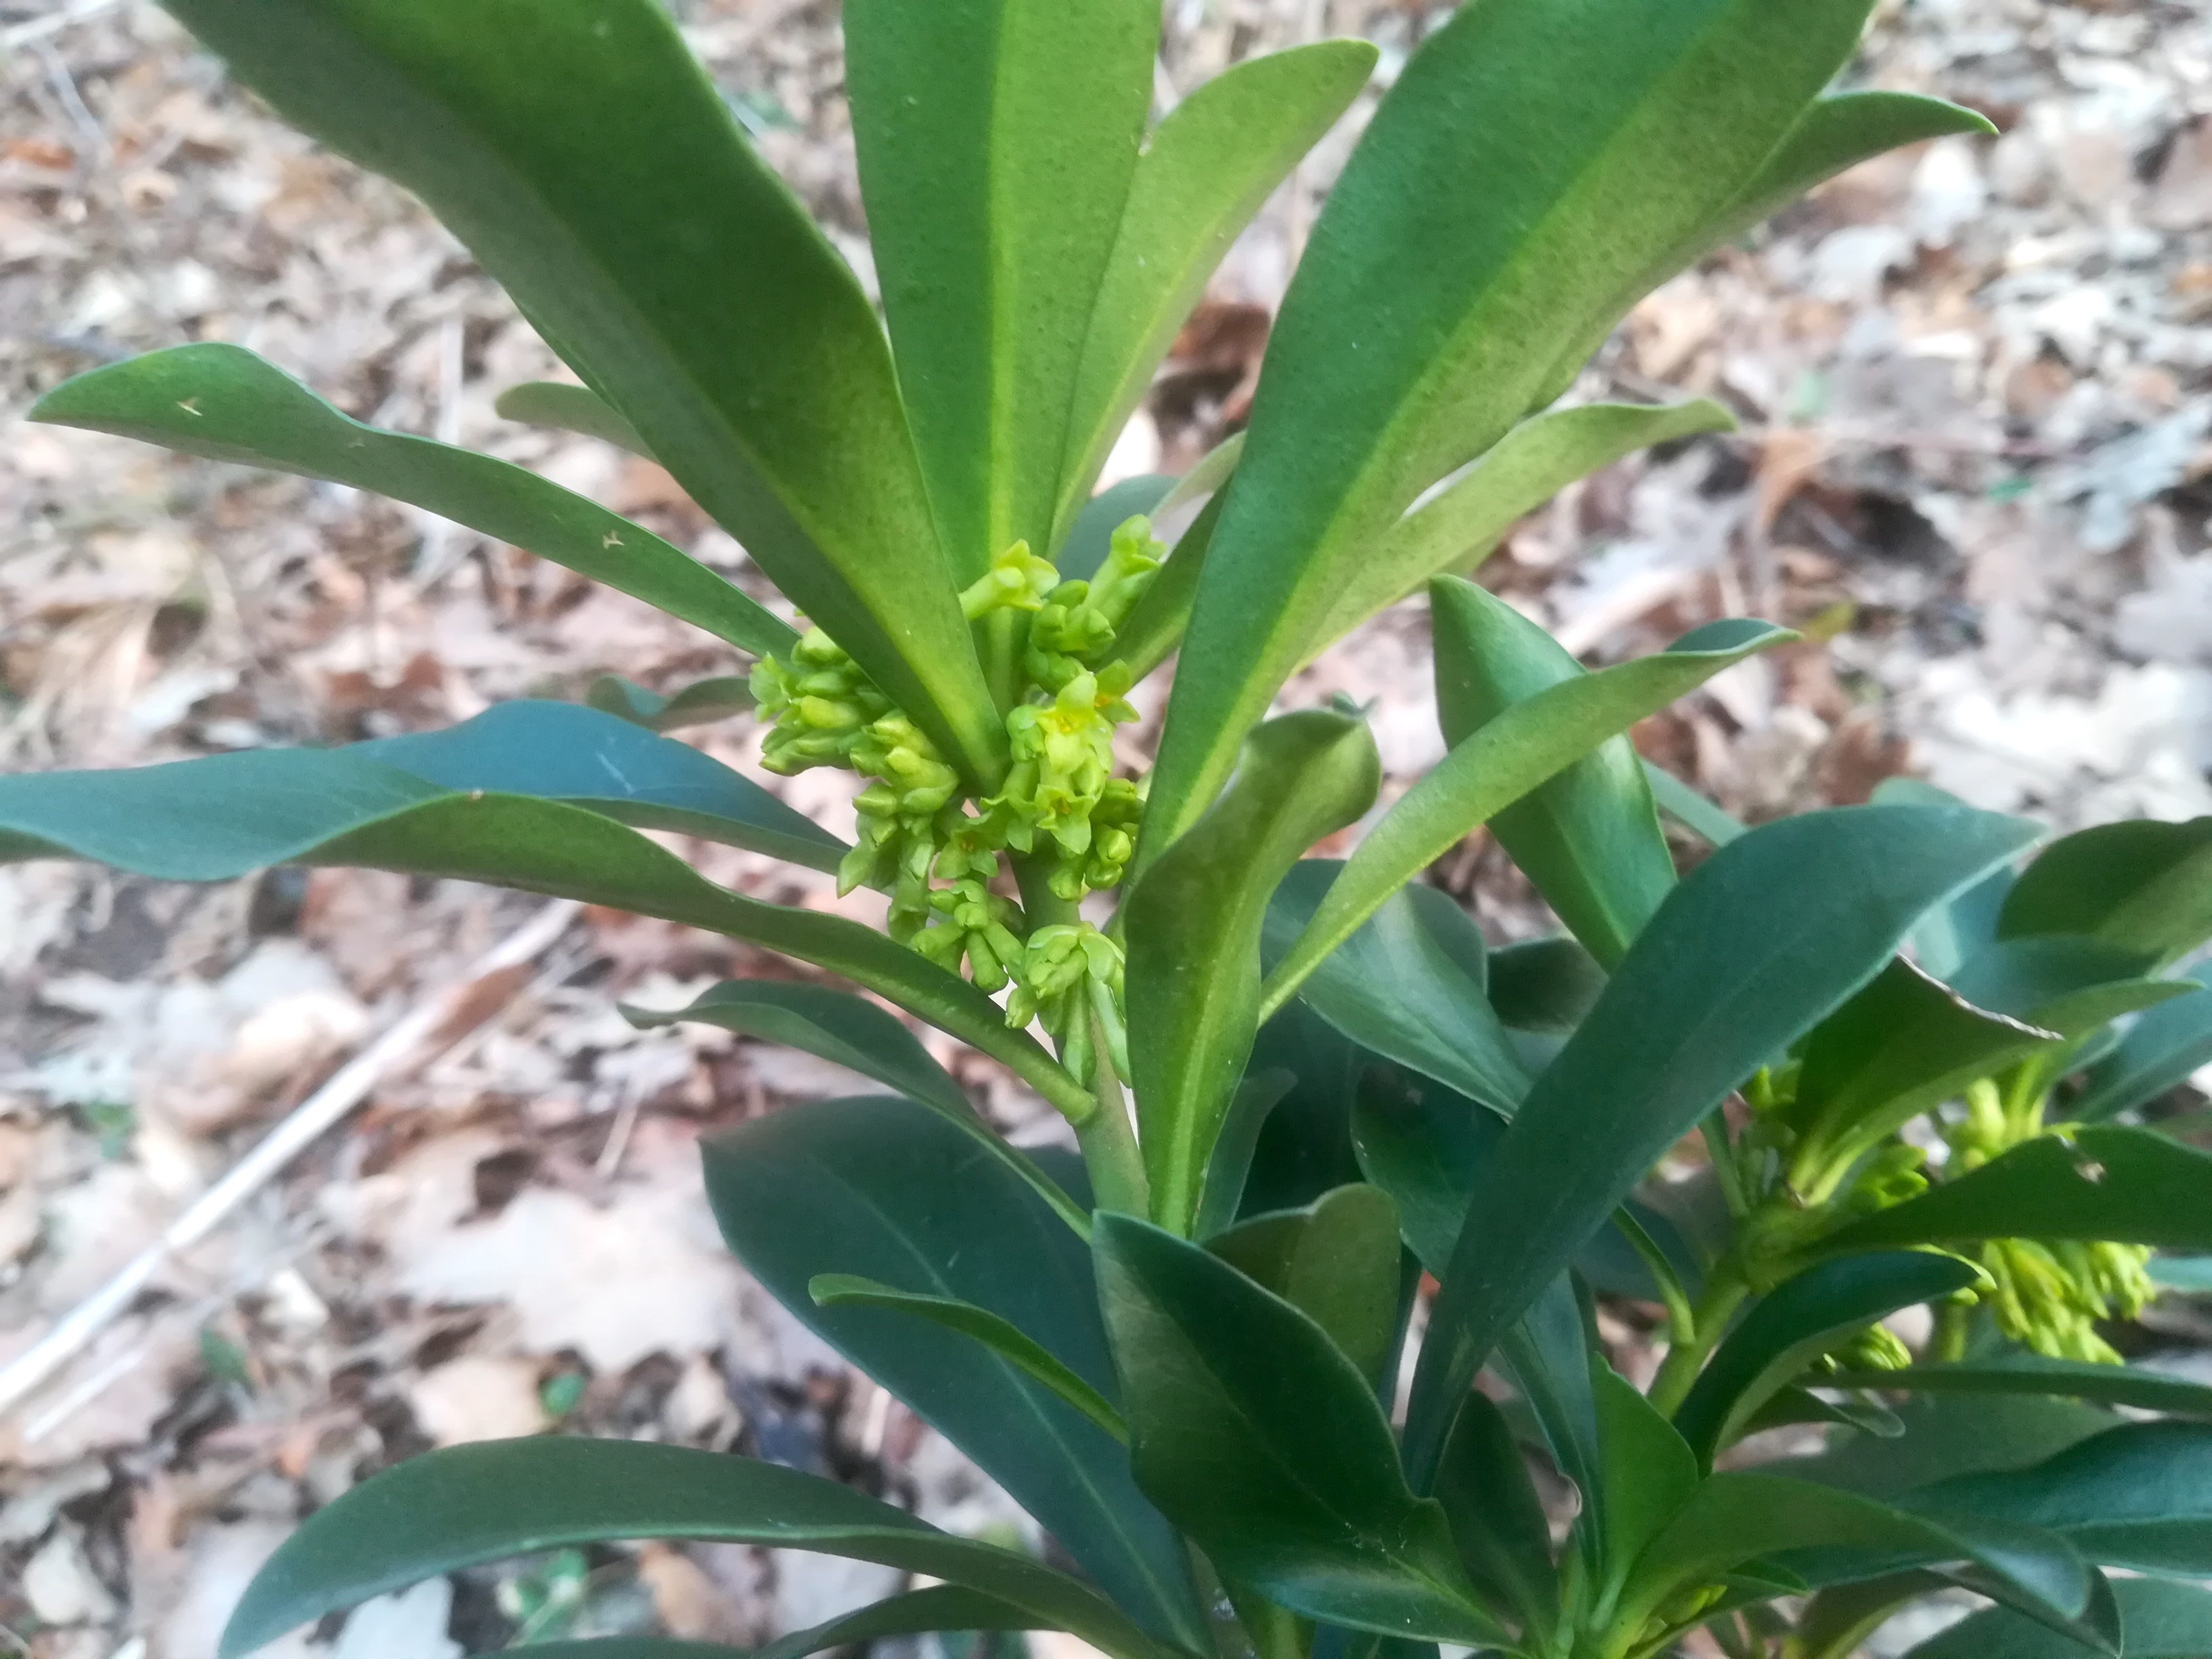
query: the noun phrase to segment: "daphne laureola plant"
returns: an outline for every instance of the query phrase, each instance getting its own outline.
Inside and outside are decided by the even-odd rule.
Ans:
[[[425,1576],[551,1546],[659,1535],[813,1548],[892,1565],[936,1582],[774,1644],[777,1658],[902,1632],[1060,1629],[1120,1659],[1480,1650],[1542,1659],[1662,1655],[1703,1626],[1727,1652],[1838,1659],[1891,1612],[1950,1585],[1988,1601],[1923,1656],[2212,1652],[2212,1390],[2119,1364],[2100,1326],[2142,1309],[2168,1251],[2212,1249],[2212,1159],[2132,1117],[2212,1055],[2212,993],[2173,971],[2212,933],[2212,822],[2118,823],[2058,839],[1916,787],[1746,831],[1635,756],[1626,728],[1787,632],[1729,621],[1598,673],[1460,574],[1559,486],[1638,447],[1726,427],[1714,404],[1552,406],[1641,294],[1830,173],[1893,146],[1987,124],[1929,98],[1826,90],[1853,52],[1870,0],[1469,0],[1411,57],[1345,166],[1282,306],[1248,430],[1186,476],[1092,489],[1113,441],[1224,247],[1369,80],[1372,50],[1336,40],[1243,63],[1151,123],[1158,0],[846,0],[848,78],[883,313],[742,137],[655,0],[169,0],[172,10],[283,117],[419,195],[468,246],[581,382],[513,388],[503,415],[591,434],[659,460],[791,600],[803,632],[642,527],[487,456],[358,425],[243,349],[194,344],[94,371],[52,391],[33,416],[380,491],[549,558],[691,622],[751,658],[750,672],[662,696],[610,678],[583,704],[510,702],[445,732],[0,781],[0,850],[209,880],[280,863],[362,865],[569,896],[696,926],[811,963],[1000,1060],[1067,1118],[1083,1156],[1011,1149],[883,1006],[814,982],[733,981],[673,1012],[836,1059],[885,1091],[758,1119],[708,1145],[708,1187],[731,1247],[794,1312],[969,1455],[1036,1516],[1075,1571],[942,1532],[845,1486],[744,1456],[551,1436],[410,1459],[311,1516],[247,1591],[225,1654]],[[1375,808],[1377,752],[1357,711],[1268,712],[1291,674],[1369,615],[1427,586],[1446,756],[1334,863],[1304,855]],[[1486,823],[1567,930],[1497,951],[1422,870]],[[790,860],[886,896],[884,930],[720,888],[641,830],[672,831]],[[842,767],[862,780],[849,843],[663,730],[750,708],[770,772]],[[1155,766],[1139,775],[1115,746],[1131,686],[1180,653]],[[1639,1389],[1596,1340],[1598,1297],[1662,1320],[1663,1361]],[[1780,1424],[1827,1425],[1826,1454],[1752,1469],[1726,1453]],[[1717,847],[1679,880],[1654,801]],[[1572,1489],[1575,1520],[1555,1541],[1535,1482],[1547,1467]],[[609,1638],[573,1659],[665,1659],[691,1646]],[[1925,1304],[1933,1329],[1917,1357],[1882,1321]],[[1658,1180],[1670,1148],[1701,1131],[1703,1173]],[[1406,1362],[1424,1269],[1439,1286]]]

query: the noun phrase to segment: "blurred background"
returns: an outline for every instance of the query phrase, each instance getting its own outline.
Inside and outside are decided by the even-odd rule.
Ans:
[[[51,863],[0,868],[0,1366],[27,1351],[354,1056],[359,1108],[118,1308],[72,1364],[0,1420],[0,1645],[44,1659],[205,1659],[242,1583],[300,1515],[390,1462],[430,1446],[567,1425],[768,1455],[854,1480],[960,1530],[1014,1539],[1028,1523],[940,1441],[778,1310],[721,1252],[700,1195],[693,1142],[714,1126],[853,1085],[827,1065],[706,1031],[634,1031],[614,1003],[672,1006],[715,977],[794,970],[702,934],[460,885],[332,870],[185,890]],[[1742,428],[1644,456],[1573,488],[1522,526],[1481,577],[1595,663],[1638,654],[1715,616],[1757,613],[1802,629],[1806,643],[1739,667],[1636,733],[1642,748],[1747,818],[1855,800],[1898,773],[2060,824],[2212,812],[2212,20],[2201,5],[2136,0],[1882,0],[1856,81],[1972,103],[2003,133],[1908,149],[1850,173],[1641,305],[1574,395],[1723,399]],[[442,725],[517,695],[577,698],[602,671],[665,689],[734,666],[719,645],[555,568],[386,501],[19,421],[33,398],[66,376],[150,348],[214,338],[250,346],[362,420],[490,450],[635,516],[744,584],[750,566],[656,467],[594,442],[498,421],[493,396],[556,362],[459,246],[401,194],[279,126],[145,0],[0,0],[0,769],[122,764],[271,744],[334,743]],[[288,1644],[350,1659],[427,1659],[552,1636],[652,1630],[745,1644],[896,1589],[880,1568],[731,1547],[648,1547],[556,1556],[423,1586]],[[677,13],[745,127],[871,282],[832,0],[678,0]],[[1280,291],[1373,92],[1237,244],[1115,455],[1114,474],[1182,470],[1243,421]],[[1169,0],[1161,106],[1235,60],[1331,33],[1380,46],[1379,93],[1447,7],[1403,0]],[[1367,702],[1396,788],[1441,755],[1419,605],[1389,612],[1305,674],[1288,700]],[[1478,836],[1437,871],[1500,943],[1549,925],[1508,865]],[[826,881],[725,848],[704,848],[710,874],[781,902],[833,906]],[[2169,1301],[2117,1340],[2202,1373],[2212,1322]],[[945,1055],[1016,1139],[1050,1139],[1058,1121],[991,1066]],[[740,767],[757,749],[742,720],[685,735]],[[839,783],[812,773],[786,793],[844,830]],[[371,1046],[410,1011],[432,1041]]]

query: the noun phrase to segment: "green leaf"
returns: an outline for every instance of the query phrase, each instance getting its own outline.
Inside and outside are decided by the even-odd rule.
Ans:
[[[1247,1078],[1277,1071],[1287,1073],[1296,1080],[1267,1114],[1256,1140],[1237,1212],[1245,1216],[1304,1206],[1334,1188],[1365,1179],[1351,1143],[1350,1125],[1355,1086],[1364,1070],[1387,1063],[1350,1042],[1302,1004],[1295,1004],[1261,1026],[1255,1040]]]
[[[2171,1001],[2148,1011],[2130,1028],[2115,1050],[2087,1073],[2081,1091],[2067,1107],[2068,1118],[2076,1122],[2101,1123],[2148,1103],[2185,1082],[2200,1067],[2212,1061],[2212,991],[2188,988]],[[2206,982],[2201,972],[2176,984],[2202,988]]]
[[[1912,1512],[1836,1489],[1774,1474],[1729,1472],[1708,1477],[1640,1559],[1621,1603],[1620,1623],[1631,1628],[1678,1592],[1763,1557],[1791,1565],[1795,1553],[1817,1549],[1905,1553],[1932,1562],[1972,1561],[1992,1575],[1991,1590],[2068,1621],[2090,1608],[2094,1579],[2080,1557],[2061,1539],[2029,1525],[1998,1521],[1979,1512]]]
[[[940,1584],[896,1595],[748,1650],[662,1638],[626,1637],[570,1641],[528,1643],[532,1659],[805,1659],[805,1656],[904,1635],[938,1632],[1023,1631],[1046,1628],[1037,1614],[957,1584]]]
[[[568,431],[598,439],[645,459],[653,459],[633,427],[594,392],[581,386],[558,382],[534,381],[518,384],[498,395],[494,403],[495,413],[508,421]]]
[[[1004,726],[988,693],[932,516],[884,333],[851,270],[751,145],[655,0],[331,0],[307,8],[277,0],[178,0],[173,12],[277,112],[312,137],[416,193],[453,230],[594,392],[626,420],[696,502],[724,526],[792,601],[849,651],[878,685],[981,782],[994,783],[1004,763]]]
[[[2058,1533],[2090,1561],[2144,1571],[2212,1577],[2212,1427],[2192,1423],[2155,1421],[2125,1425],[2079,1443],[2028,1468],[1962,1475],[1916,1489],[1899,1501],[1919,1510],[1965,1512]]]
[[[1040,556],[1049,553],[1073,394],[1094,306],[1130,193],[1151,98],[1160,12],[1153,0],[957,0],[919,8],[899,0],[854,0],[844,15],[847,72],[866,207],[900,374],[944,539],[962,581],[981,575],[994,553],[1024,538]]]
[[[1606,1451],[1601,1443],[1590,1332],[1579,1289],[1571,1276],[1563,1273],[1541,1291],[1525,1316],[1501,1339],[1499,1358],[1529,1411],[1558,1470],[1577,1489],[1590,1524],[1581,1535],[1585,1547],[1603,1533],[1611,1490],[1606,1478]]]
[[[696,682],[669,696],[658,695],[619,676],[609,674],[596,678],[585,697],[587,706],[658,732],[722,720],[755,707],[749,680],[741,677],[720,677]]]
[[[1646,760],[1642,766],[1660,811],[1714,847],[1722,847],[1747,832],[1747,827],[1674,775]]]
[[[1431,578],[1445,574],[1467,574],[1492,551],[1519,520],[1538,508],[1568,484],[1645,447],[1704,433],[1734,430],[1735,421],[1723,406],[1703,398],[1670,405],[1594,404],[1533,416],[1508,433],[1462,477],[1393,526],[1355,568],[1315,635],[1316,651],[1383,608],[1420,590]]]
[[[1727,622],[1697,629],[1667,651],[1571,680],[1515,704],[1473,734],[1395,803],[1366,836],[1295,945],[1270,975],[1261,999],[1263,1012],[1270,1014],[1394,892],[1465,836],[1604,742],[1742,658],[1796,636],[1758,623]],[[1431,592],[1443,589],[1452,579],[1440,579]]]
[[[1615,736],[1491,819],[1490,830],[1567,927],[1604,968],[1613,968],[1676,882],[1674,867],[1639,758],[1626,735]],[[1432,599],[1436,684],[1443,735],[1455,750],[1510,707],[1586,673],[1547,631],[1502,601],[1469,583],[1438,583]]]
[[[1140,1133],[1155,1217],[1180,1234],[1189,1231],[1200,1194],[1200,1178],[1259,1024],[1260,939],[1268,898],[1290,868],[1315,842],[1357,819],[1374,800],[1381,773],[1373,739],[1364,720],[1311,709],[1270,721],[1254,732],[1237,780],[1202,823],[1146,873],[1125,902],[1130,1044]]]
[[[2033,1354],[2020,1354],[1998,1364],[1924,1364],[1888,1371],[1840,1371],[1821,1380],[1822,1385],[1905,1393],[2028,1394],[2053,1395],[2201,1418],[2212,1418],[2212,1387],[2133,1366],[2057,1360]]]
[[[650,734],[635,724],[592,708],[550,701],[519,700],[495,705],[467,720],[441,730],[348,745],[337,752],[398,769],[447,790],[489,792],[569,802],[636,827],[690,835],[766,854],[814,869],[834,872],[848,847],[759,785],[682,742]]]
[[[897,1509],[830,1480],[757,1460],[644,1443],[544,1437],[465,1445],[409,1459],[354,1488],[308,1518],[280,1547],[249,1586],[223,1633],[220,1654],[234,1659],[321,1615],[458,1568],[568,1545],[641,1538],[701,1539],[814,1550],[928,1574],[975,1590],[1127,1659],[1159,1659],[1164,1650],[1096,1593],[1073,1578],[1016,1553],[948,1534]]]
[[[1121,1375],[1139,1483],[1222,1571],[1291,1612],[1351,1629],[1480,1645],[1503,1638],[1466,1584],[1442,1508],[1407,1491],[1391,1433],[1369,1383],[1312,1319],[1201,1249],[1133,1218],[1102,1213],[1092,1235],[1101,1294]]]
[[[1698,1458],[1677,1429],[1638,1391],[1595,1357],[1590,1366],[1602,1449],[1601,1474],[1605,1502],[1593,1512],[1602,1517],[1599,1555],[1607,1587],[1624,1584],[1638,1559],[1695,1492],[1703,1477]]]
[[[1089,580],[1093,577],[1110,551],[1113,532],[1133,515],[1152,515],[1179,482],[1170,475],[1146,474],[1121,480],[1083,503],[1068,533],[1058,549],[1055,562],[1064,580]]]
[[[1126,1443],[1128,1434],[1118,1412],[1104,1396],[1012,1323],[997,1315],[958,1298],[907,1292],[863,1277],[845,1273],[822,1273],[808,1281],[808,1293],[818,1307],[870,1307],[911,1314],[979,1342],[1027,1375],[1118,1441]]]
[[[1259,1140],[1273,1108],[1297,1086],[1297,1078],[1285,1068],[1249,1068],[1239,1082],[1210,1158],[1192,1236],[1202,1242],[1231,1226],[1239,1213]]]
[[[1160,749],[1151,803],[1162,848],[1188,828],[1231,771],[1237,742],[1305,654],[1348,579],[1419,492],[1491,447],[1561,389],[1561,362],[1604,331],[1654,282],[1653,270],[1727,210],[1855,48],[1868,0],[1825,0],[1781,9],[1759,0],[1695,0],[1656,8],[1639,0],[1488,0],[1461,9],[1413,55],[1334,186],[1281,307],[1253,414],[1245,459],[1209,560]]]
[[[1110,1405],[1121,1401],[1085,1248],[1004,1164],[977,1158],[973,1139],[938,1114],[908,1101],[863,1099],[812,1103],[750,1121],[705,1143],[708,1194],[732,1252],[798,1319],[905,1402],[1004,1486],[1134,1619],[1164,1639],[1198,1648],[1206,1631],[1177,1539],[1134,1486],[1126,1453],[1115,1439],[1021,1368],[961,1334],[881,1306],[817,1306],[807,1286],[821,1273],[850,1273],[978,1307],[1024,1333]]]
[[[1895,1415],[1904,1425],[1903,1434],[1875,1437],[1857,1433],[1831,1433],[1827,1451],[1792,1462],[1790,1474],[1887,1500],[1953,1475],[2026,1467],[2111,1428],[2119,1420],[2111,1412],[2067,1401],[2033,1395],[1992,1395],[1970,1399],[1945,1395],[1910,1395],[1897,1402]]]
[[[1892,1251],[1847,1257],[1818,1265],[1789,1279],[1759,1301],[1725,1338],[1676,1411],[1674,1422],[1704,1464],[1741,1436],[1744,1426],[1777,1390],[1802,1377],[1808,1368],[1839,1340],[1902,1309],[1943,1297],[1978,1282],[1978,1270],[1956,1258],[1919,1251]]]
[[[1304,1209],[1255,1217],[1206,1241],[1206,1249],[1313,1319],[1372,1387],[1378,1381],[1395,1334],[1401,1250],[1398,1214],[1390,1196],[1376,1187],[1358,1183],[1334,1189]]]
[[[1808,1604],[1791,1634],[1795,1645],[1790,1659],[1852,1659],[1862,1651],[1863,1643],[1892,1616],[1933,1593],[1950,1587],[1943,1576],[1925,1571],[1904,1573],[1823,1589]]]
[[[2212,936],[2212,817],[2179,823],[2141,820],[2099,825],[2055,841],[2028,866],[2006,897],[1999,924],[2000,937],[2009,939],[2053,933],[2087,934],[2139,953],[2151,963],[2169,963]]]
[[[2212,1591],[2200,1586],[2147,1579],[2120,1579],[2112,1584],[2121,1614],[2126,1659],[2200,1659],[2212,1650]],[[1997,1607],[1975,1613],[1911,1650],[1906,1659],[2079,1659],[2099,1651],[2008,1608]]]
[[[1465,1217],[1466,1194],[1477,1168],[1493,1153],[1505,1130],[1503,1119],[1454,1091],[1380,1067],[1370,1069],[1353,1081],[1356,1095],[1351,1118],[1352,1145],[1368,1180],[1389,1193],[1397,1205],[1407,1243],[1430,1272],[1437,1273],[1447,1265]]]
[[[2040,1136],[1954,1180],[1947,1180],[1905,1202],[1863,1218],[1818,1241],[1822,1252],[1844,1252],[1886,1246],[1967,1243],[2011,1237],[2142,1243],[2181,1249],[2212,1248],[2212,1156],[2187,1148],[2148,1131],[2123,1127],[2085,1127],[2071,1137]]]
[[[1099,285],[1073,392],[1061,478],[1060,526],[1067,525],[1225,250],[1299,160],[1344,112],[1371,75],[1377,52],[1364,40],[1328,40],[1243,62],[1211,80],[1179,104],[1149,136],[1132,179],[1113,252]]]
[[[2212,1256],[2154,1258],[2148,1265],[2148,1272],[2153,1279],[2162,1285],[2188,1293],[2212,1292]]]
[[[0,778],[0,860],[76,856],[164,880],[220,881],[279,864],[353,866],[483,882],[629,910],[742,939],[842,975],[1006,1064],[1063,1111],[1082,1117],[1094,1103],[1028,1036],[1007,1030],[999,1006],[977,989],[868,927],[841,917],[752,900],[708,882],[676,855],[599,812],[562,802],[473,791],[459,793],[359,754],[356,750],[263,750],[121,770],[36,774]]]
[[[1674,892],[1632,947],[1596,1006],[1523,1103],[1497,1152],[1481,1168],[1432,1318],[1408,1421],[1408,1468],[1426,1471],[1455,1407],[1492,1344],[1620,1205],[1662,1153],[1753,1071],[1877,972],[1919,913],[2018,849],[2035,831],[2016,819],[1948,809],[1861,807],[1814,813],[1771,823],[1716,853]]]
[[[44,396],[28,418],[134,438],[191,454],[336,482],[415,505],[615,588],[756,654],[787,651],[798,637],[792,629],[719,574],[644,528],[520,466],[426,439],[382,431],[352,420],[251,352],[226,343],[205,343],[155,352],[76,376]]]
[[[1548,1630],[1559,1613],[1558,1581],[1552,1558],[1548,1519],[1528,1474],[1528,1465],[1502,1412],[1487,1396],[1472,1392],[1456,1419],[1439,1465],[1435,1496],[1446,1511],[1467,1576],[1487,1595],[1512,1607],[1525,1625],[1539,1634]]]
[[[1214,493],[1185,531],[1156,577],[1137,601],[1115,637],[1115,655],[1127,664],[1133,677],[1141,680],[1177,648],[1187,624],[1192,599],[1203,571],[1204,561],[1227,495],[1224,490]]]
[[[2128,947],[2093,938],[2062,935],[2001,939],[1968,958],[1952,978],[1954,988],[1973,1003],[2075,1037],[2084,1036],[2113,1018],[2187,994],[2188,982],[2142,977],[2142,954]]]
[[[1485,994],[1486,948],[1480,929],[1455,901],[1438,889],[1416,884],[1398,890],[1307,979],[1298,994],[1308,1005],[1357,1043],[1448,1085],[1501,1113],[1510,1113],[1532,1080]],[[1263,957],[1280,957],[1302,932],[1343,865],[1336,860],[1306,860],[1293,867],[1271,898],[1262,933]]]

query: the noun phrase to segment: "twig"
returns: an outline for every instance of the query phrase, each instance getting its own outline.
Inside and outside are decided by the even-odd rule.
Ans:
[[[380,1082],[406,1062],[428,1060],[487,1018],[492,1010],[479,1006],[488,981],[529,963],[556,940],[579,912],[574,901],[554,901],[477,962],[462,978],[416,1006],[331,1077],[167,1228],[160,1238],[68,1313],[37,1343],[0,1370],[0,1415],[14,1409],[84,1349],[105,1326],[125,1311],[172,1258],[204,1239],[256,1191],[362,1102]]]

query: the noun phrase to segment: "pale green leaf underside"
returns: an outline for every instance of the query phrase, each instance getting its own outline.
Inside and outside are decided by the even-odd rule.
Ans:
[[[557,382],[535,381],[519,384],[497,395],[494,410],[503,420],[563,430],[598,439],[645,459],[653,459],[633,427],[595,393],[584,386]]]

